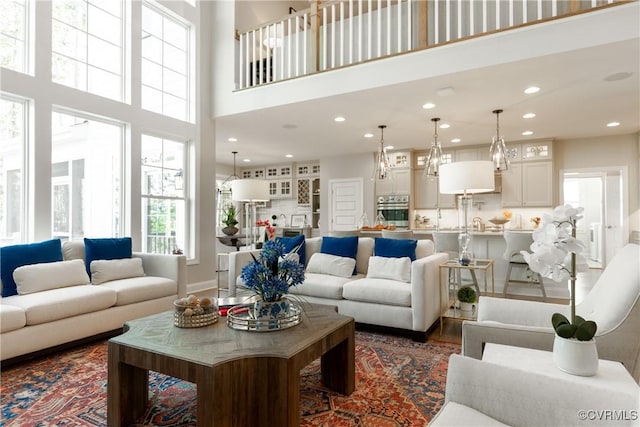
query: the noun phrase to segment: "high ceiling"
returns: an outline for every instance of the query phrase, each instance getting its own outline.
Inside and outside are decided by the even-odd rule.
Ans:
[[[231,151],[238,150],[238,166],[252,166],[313,160],[342,155],[373,152],[379,147],[380,134],[377,125],[386,123],[385,143],[399,149],[426,149],[433,139],[432,117],[441,117],[441,123],[450,124],[450,128],[437,130],[443,148],[488,143],[495,134],[496,120],[492,110],[499,108],[505,111],[500,116],[500,131],[507,142],[551,138],[558,140],[634,133],[640,131],[640,38],[581,49],[421,80],[222,117],[216,119],[216,140],[217,162],[225,164],[233,163]],[[542,88],[537,94],[527,95],[522,91],[531,84]],[[437,106],[427,111],[421,107],[425,102],[433,102]],[[523,119],[524,113],[536,113],[535,119]],[[340,124],[333,121],[337,115],[347,119]],[[620,122],[618,127],[606,127],[609,122]],[[362,136],[368,132],[375,134],[371,139]],[[522,136],[523,131],[533,131],[531,136]],[[252,163],[242,163],[243,158],[250,158]],[[228,142],[229,137],[237,138],[237,142]],[[459,138],[461,142],[451,143],[452,138]]]

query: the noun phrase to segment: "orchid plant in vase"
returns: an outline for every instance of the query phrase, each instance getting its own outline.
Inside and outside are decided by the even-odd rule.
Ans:
[[[557,335],[565,339],[575,338],[580,341],[589,341],[594,337],[598,327],[595,322],[586,320],[575,314],[575,285],[577,272],[587,270],[586,260],[581,254],[585,248],[583,243],[576,238],[576,222],[582,218],[583,207],[575,208],[568,204],[556,207],[551,215],[544,214],[537,229],[533,233],[533,242],[530,253],[523,251],[521,253],[532,271],[539,273],[543,277],[550,278],[557,282],[568,278],[570,282],[570,319],[560,313],[553,313],[552,318],[552,324]]]

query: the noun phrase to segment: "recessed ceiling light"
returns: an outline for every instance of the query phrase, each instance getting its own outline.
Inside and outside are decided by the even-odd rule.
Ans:
[[[435,108],[436,105],[433,103],[429,102],[422,105],[423,110],[424,109],[430,109]]]
[[[251,160],[247,158],[243,159],[243,162],[247,162],[245,163],[251,162]]]
[[[444,123],[440,125],[439,128],[443,129],[447,129],[450,128],[450,124]]]
[[[606,127],[616,127],[620,125],[620,124],[621,123],[613,121],[615,122],[613,122],[607,123]]]
[[[449,86],[448,87],[438,88],[436,92],[438,96],[444,97],[452,95],[454,92],[454,88]]]
[[[287,158],[291,158],[294,156],[291,154],[286,154],[285,157]]]
[[[521,135],[525,136],[529,136],[533,134],[533,131],[525,131],[521,133],[523,134]]]
[[[388,145],[384,148],[387,150],[391,150],[395,148],[393,145]]]
[[[334,118],[334,121],[337,122],[344,122],[346,119],[345,118],[341,116],[338,116]]]
[[[534,113],[527,113],[522,116],[525,119],[530,119],[536,117],[536,114]]]
[[[533,94],[538,92],[539,90],[540,92],[540,88],[535,86],[533,86],[526,88],[524,91],[525,94]]]
[[[453,143],[457,143],[461,142],[461,139],[459,138],[455,138],[450,141]]]
[[[375,135],[371,133],[365,133],[364,136],[366,138],[371,138]]]
[[[229,140],[227,141],[232,142],[237,142],[237,138],[233,137],[231,137],[227,139]]]

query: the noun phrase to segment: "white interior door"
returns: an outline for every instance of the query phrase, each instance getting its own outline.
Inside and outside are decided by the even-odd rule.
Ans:
[[[351,178],[349,179],[337,179],[329,181],[330,189],[330,210],[329,214],[330,218],[329,230],[352,230],[358,228],[358,221],[363,211],[363,178]]]
[[[598,170],[594,169],[566,170],[561,171],[563,205],[568,204],[585,207],[583,218],[578,224],[577,237],[585,243],[586,249],[585,255],[591,267],[604,268],[622,246],[624,245],[627,226],[624,222],[624,214],[627,210],[625,194],[626,170],[622,168],[603,168]]]
[[[622,184],[621,175],[618,173],[608,172],[605,178],[605,199],[604,232],[605,248],[605,266],[624,244],[624,233],[622,209]]]

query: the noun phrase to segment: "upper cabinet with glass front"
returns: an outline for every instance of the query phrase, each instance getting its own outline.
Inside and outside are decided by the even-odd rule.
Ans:
[[[320,163],[301,163],[296,165],[296,177],[316,176],[320,174]]]

